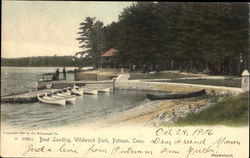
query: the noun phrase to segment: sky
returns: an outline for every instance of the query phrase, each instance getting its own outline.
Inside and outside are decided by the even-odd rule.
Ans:
[[[95,17],[106,25],[114,21],[118,21],[118,16],[123,10],[125,8],[136,2],[96,2],[64,1],[59,2],[57,1],[2,1],[2,37],[1,58],[12,58],[38,56],[51,56],[55,55],[59,56],[68,55],[73,55],[80,50],[78,41],[74,40],[80,35],[75,34],[79,31],[79,24],[88,16]]]

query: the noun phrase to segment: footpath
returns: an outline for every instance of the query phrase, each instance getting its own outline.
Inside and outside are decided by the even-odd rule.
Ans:
[[[155,91],[159,91],[177,93],[192,91],[203,89],[206,89],[207,94],[220,94],[224,95],[229,94],[235,95],[243,92],[242,88],[229,87],[221,86],[204,85],[198,84],[177,83],[171,82],[161,82],[145,80],[129,80],[130,74],[128,73],[123,73],[125,74],[120,74],[117,78],[115,82],[115,88],[118,89],[123,89],[130,90],[128,89],[135,90],[142,90]],[[222,77],[216,77],[218,80],[218,78],[223,79]],[[211,79],[213,77],[206,77]],[[186,78],[179,78],[181,79],[185,79]],[[187,77],[186,79],[187,79],[191,79]]]

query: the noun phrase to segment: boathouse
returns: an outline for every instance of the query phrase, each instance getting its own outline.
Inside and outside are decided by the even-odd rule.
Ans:
[[[116,49],[112,48],[102,54],[101,57],[101,67],[104,68],[118,68],[119,66],[118,57],[117,59],[118,53],[118,51]]]

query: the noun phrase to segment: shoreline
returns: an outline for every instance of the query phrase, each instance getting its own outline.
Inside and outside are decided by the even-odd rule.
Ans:
[[[185,117],[188,113],[193,112],[195,113],[209,106],[210,104],[209,98],[196,97],[198,98],[190,98],[174,100],[163,100],[151,101],[143,103],[136,107],[123,111],[109,115],[104,118],[98,118],[89,122],[85,123],[70,125],[66,125],[66,127],[85,127],[104,128],[115,127],[134,126],[153,127],[157,127],[164,123],[168,122],[171,123],[177,121],[180,117]]]
[[[131,126],[142,127],[159,127],[163,123],[167,122],[171,123],[177,121],[181,117],[185,117],[192,110],[196,112],[206,107],[210,104],[209,98],[199,97],[194,98],[190,98],[171,100],[163,100],[149,101],[145,100],[135,107],[122,111],[110,114],[103,117],[99,117],[88,121],[80,122],[76,124],[68,124],[60,126],[55,126],[35,129],[23,128],[21,129],[30,130],[45,130],[71,128],[86,128],[90,127],[96,129],[110,128],[123,127]],[[19,128],[11,126],[3,122],[3,127],[12,128],[20,129]],[[175,115],[172,114],[174,110]],[[202,108],[196,108],[200,106]]]
[[[189,113],[197,113],[206,108],[217,103],[221,102],[225,96],[218,96],[214,98],[213,96],[203,96],[201,97],[197,97],[181,99],[171,100],[163,100],[149,101],[145,100],[137,106],[130,109],[114,113],[109,114],[105,116],[92,119],[90,119],[87,121],[59,126],[54,126],[43,128],[32,129],[28,128],[22,128],[22,130],[46,130],[75,129],[79,129],[77,128],[83,129],[87,128],[98,129],[121,128],[128,127],[137,127],[156,128],[165,126],[169,124],[170,126],[175,125],[174,123],[180,118],[186,117]],[[7,125],[8,124],[3,124],[3,129],[10,129],[14,128],[15,129],[19,129],[19,128]]]
[[[241,93],[242,89],[238,88],[203,85],[198,85],[174,83],[163,83],[153,82],[133,81],[129,80],[129,74],[121,74],[117,79],[115,85],[118,90],[143,90],[162,91],[166,92],[169,91],[177,93],[182,92],[189,91],[193,91],[202,88],[206,88],[208,96],[202,97],[197,97],[181,99],[171,100],[143,101],[137,106],[120,112],[114,113],[109,114],[105,116],[87,120],[87,121],[76,123],[78,124],[69,124],[61,126],[48,127],[48,129],[52,128],[69,127],[87,127],[87,126],[99,128],[112,127],[116,127],[130,125],[156,127],[161,125],[164,123],[172,123],[177,121],[178,119],[186,116],[190,113],[194,113],[198,112],[207,107],[211,105],[211,100],[213,99],[213,95],[220,96],[222,97],[228,94],[233,94]],[[91,85],[95,87],[97,85]]]

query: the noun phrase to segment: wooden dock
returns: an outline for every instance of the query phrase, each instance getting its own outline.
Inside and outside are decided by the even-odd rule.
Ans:
[[[29,103],[36,102],[38,101],[37,96],[37,94],[51,93],[51,91],[61,91],[63,88],[72,87],[75,85],[79,86],[83,91],[94,90],[98,90],[106,88],[113,88],[113,81],[54,81],[52,82],[47,82],[48,84],[52,84],[52,86],[51,88],[36,90],[34,91],[21,93],[9,95],[7,96],[1,96],[1,103]]]
[[[36,91],[22,93],[10,95],[1,97],[1,102],[4,103],[28,103],[37,102],[38,100],[37,98],[37,94],[39,94],[49,93],[53,90],[53,91],[57,91],[61,89],[43,89],[45,90],[34,90]]]
[[[42,89],[50,87],[51,88],[57,89],[61,89],[67,87],[73,87],[75,85],[79,86],[83,86],[91,84],[109,84],[113,83],[113,80],[109,80],[97,81],[76,81],[60,80],[58,81],[42,82],[38,82],[38,89]]]

